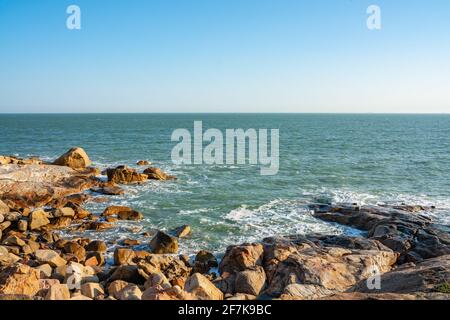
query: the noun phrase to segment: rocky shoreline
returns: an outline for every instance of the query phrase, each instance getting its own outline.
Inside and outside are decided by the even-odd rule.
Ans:
[[[73,148],[52,163],[46,163],[36,158],[22,159],[0,155],[0,300],[224,300],[282,299],[287,300],[318,299],[338,300],[385,299],[407,300],[426,299],[450,299],[450,237],[447,226],[436,225],[425,213],[435,209],[412,205],[390,206],[359,206],[355,204],[311,204],[310,208],[316,217],[325,221],[350,226],[366,232],[364,237],[325,235],[271,237],[256,243],[248,243],[228,247],[220,261],[210,252],[203,250],[197,253],[194,259],[178,254],[178,243],[192,231],[188,225],[178,227],[170,232],[151,231],[140,234],[148,238],[148,250],[136,250],[140,242],[135,239],[126,239],[113,248],[113,263],[106,263],[105,254],[111,250],[108,244],[95,238],[75,237],[61,237],[60,231],[79,232],[90,230],[101,232],[115,227],[118,220],[140,221],[143,217],[142,213],[124,206],[108,206],[99,214],[92,214],[83,206],[90,201],[104,202],[108,196],[124,194],[121,184],[144,183],[150,179],[163,181],[176,179],[141,159],[136,165],[147,167],[141,172],[124,166],[104,170],[108,181],[99,179],[99,170],[92,168],[90,159],[82,148]]]

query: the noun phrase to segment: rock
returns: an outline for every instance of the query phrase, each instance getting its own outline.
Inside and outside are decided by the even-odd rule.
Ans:
[[[171,233],[175,236],[179,238],[182,238],[187,236],[191,234],[191,229],[189,225],[183,225],[171,231]]]
[[[10,213],[5,213],[3,214],[4,218],[6,221],[15,222],[21,219],[22,218],[22,214],[18,212],[8,212]]]
[[[177,179],[175,176],[169,175],[163,172],[161,169],[153,167],[148,167],[150,168],[145,169],[143,173],[146,175],[147,175],[148,179],[165,181],[168,180],[173,180]]]
[[[157,233],[152,239],[150,243],[150,247],[152,248],[152,252],[158,254],[166,254],[177,253],[178,251],[178,241],[176,237],[173,237],[161,231],[158,231]]]
[[[121,188],[117,186],[105,186],[103,187],[95,187],[91,188],[91,191],[101,194],[108,195],[121,195],[125,194],[125,191]]]
[[[135,239],[131,239],[127,238],[128,239],[121,240],[120,243],[121,245],[128,246],[133,246],[140,245],[141,243],[140,241]]]
[[[20,257],[17,256],[9,252],[7,248],[3,246],[0,246],[0,267],[9,266],[21,260]]]
[[[52,222],[52,227],[55,229],[62,229],[66,228],[70,226],[72,222],[72,218],[70,217],[60,217],[56,219],[55,219],[53,223]]]
[[[306,300],[317,299],[327,296],[333,295],[336,291],[327,289],[319,285],[294,283],[286,286],[283,293],[282,297],[286,298],[286,296],[291,297],[301,298]]]
[[[91,165],[91,161],[86,153],[83,149],[78,147],[74,147],[54,161],[53,164],[56,165],[63,166],[67,166],[74,169],[82,169],[87,167]]]
[[[107,250],[107,246],[105,242],[100,240],[96,240],[92,241],[84,248],[88,251],[102,252],[106,252]]]
[[[110,168],[106,170],[106,173],[108,177],[108,181],[116,183],[122,184],[141,183],[147,180],[147,175],[138,173],[137,174],[136,170],[129,168],[125,166],[119,166],[115,168]]]
[[[88,222],[85,226],[86,229],[88,230],[101,231],[113,228],[115,226],[111,223],[98,221],[93,221],[95,222]]]
[[[223,300],[224,297],[222,292],[212,283],[204,276],[198,273],[194,273],[193,275],[188,278],[185,284],[185,291],[193,294],[199,298],[205,300]]]
[[[82,285],[81,286],[81,294],[92,299],[94,299],[100,295],[102,295],[104,294],[104,290],[102,286],[100,284],[96,283],[86,283]]]
[[[445,255],[439,257],[428,259],[416,264],[411,263],[403,265],[394,270],[380,275],[379,289],[370,289],[367,285],[366,281],[361,281],[349,290],[353,292],[370,293],[393,293],[414,294],[418,292],[426,293],[433,292],[439,292],[439,287],[447,282],[448,285],[448,279],[450,279],[450,255]],[[450,298],[450,290],[446,293],[449,294],[448,298]]]
[[[235,289],[237,293],[250,294],[248,295],[258,296],[263,288],[265,284],[266,279],[265,272],[263,268],[258,266],[252,270],[248,270],[242,271],[237,273],[235,283]]]
[[[139,167],[140,166],[150,165],[151,163],[149,161],[145,160],[140,160],[136,163]]]
[[[234,272],[243,271],[249,268],[257,266],[262,264],[263,254],[264,250],[262,244],[254,243],[256,244],[245,244],[238,246],[232,246],[228,247],[224,256],[220,263],[219,268],[219,273],[221,274],[224,272],[232,273]]]
[[[1,223],[5,220],[4,215],[0,213],[0,223]]]
[[[163,289],[167,289],[171,287],[173,287],[172,286],[166,276],[161,272],[155,272],[150,274],[148,278],[144,284],[145,289],[152,287],[160,286]]]
[[[73,241],[66,243],[64,247],[64,252],[67,253],[75,255],[77,257],[78,261],[84,261],[86,257],[86,251],[82,246],[77,243]]]
[[[10,209],[8,205],[1,200],[0,201],[0,215],[2,215],[2,216],[10,211]],[[0,222],[3,222],[3,220],[0,220]]]
[[[45,300],[69,300],[70,298],[70,293],[67,285],[63,284],[55,284],[50,287],[45,297]]]
[[[48,264],[44,264],[34,268],[37,270],[39,270],[40,274],[40,278],[42,279],[46,279],[51,277],[53,271],[52,267]]]
[[[118,218],[121,220],[130,220],[135,221],[142,220],[143,218],[143,214],[137,211],[133,210],[131,211],[127,211],[119,212],[118,214]]]
[[[4,240],[3,240],[2,244],[4,245],[13,246],[18,246],[22,247],[27,244],[25,242],[17,236],[13,235],[8,237]]]
[[[134,264],[132,260],[135,256],[135,254],[133,250],[124,248],[116,248],[114,252],[114,264],[117,265],[127,265]]]
[[[70,207],[63,207],[65,208],[60,208],[55,211],[54,216],[57,217],[74,217],[75,215],[75,210]]]
[[[122,280],[131,283],[139,284],[143,284],[145,280],[139,272],[137,266],[133,265],[121,265],[116,268],[109,279],[108,278],[109,281]]]
[[[55,269],[53,276],[63,279],[63,282],[73,287],[79,287],[81,284],[93,282],[99,282],[99,280],[94,269],[89,266],[84,266],[79,263],[71,261],[66,266],[62,266]]]
[[[32,296],[36,294],[39,290],[39,271],[32,268],[26,265],[20,264],[17,264],[7,267],[0,272],[0,294],[16,294]]]
[[[178,281],[184,282],[191,273],[191,269],[182,261],[174,256],[157,254],[151,254],[143,259],[137,262],[138,269],[143,278],[149,279],[152,274],[162,272],[169,282],[173,284]]]
[[[102,253],[100,252],[92,251],[94,252],[89,252],[87,253],[85,263],[84,261],[85,266],[101,266],[105,264],[105,259]]]
[[[384,293],[378,294],[380,293],[360,293],[354,292],[356,293],[339,293],[321,298],[320,300],[342,300],[347,301],[352,300],[350,301],[363,300],[391,300],[389,301],[396,300],[417,300],[416,296],[408,294],[400,294]]]
[[[437,229],[432,223],[431,219],[420,212],[424,208],[419,206],[395,206],[394,208],[385,206],[369,206],[337,205],[335,206],[310,206],[314,211],[317,218],[350,226],[363,230],[368,231],[368,237],[378,241],[390,248],[400,255],[398,263],[415,262],[434,257],[450,254],[450,235],[446,232]]]
[[[70,298],[69,300],[94,300],[90,298],[80,294],[78,295],[76,295]]]
[[[31,213],[30,222],[30,230],[35,230],[40,228],[50,223],[50,221],[47,217],[47,213],[45,211],[41,210],[36,210]]]
[[[96,180],[92,175],[82,173],[74,170],[68,167],[64,167],[51,165],[30,165],[22,166],[14,164],[4,166],[0,166],[0,198],[18,208],[30,208],[43,207],[67,195],[79,193],[92,187]]]
[[[391,250],[374,240],[362,239],[358,242],[347,241],[348,247],[339,247],[330,245],[330,243],[345,243],[342,236],[310,237],[294,236],[283,238],[270,238],[264,239],[264,268],[267,279],[267,286],[263,294],[274,297],[281,295],[290,284],[316,285],[317,292],[308,295],[317,294],[331,290],[337,292],[346,291],[360,281],[371,277],[375,272],[381,274],[391,270],[391,266],[396,262],[397,255]],[[364,246],[372,249],[368,250],[357,249],[353,246]]]
[[[197,254],[195,258],[194,265],[194,272],[203,273],[208,273],[211,268],[215,268],[218,267],[218,262],[216,257],[211,253],[205,250],[200,250]]]
[[[28,221],[24,219],[22,219],[18,221],[17,227],[19,231],[24,232],[28,229]]]
[[[52,250],[44,249],[40,249],[35,252],[36,259],[37,259],[39,263],[44,264],[48,264],[53,267],[58,267],[66,265],[67,261],[60,257],[58,253]]]
[[[121,290],[118,294],[118,299],[121,300],[141,300],[142,296],[142,292],[137,285],[133,284],[129,284]]]
[[[120,280],[116,280],[112,282],[111,282],[108,287],[108,292],[110,296],[112,296],[117,299],[119,298],[119,292],[123,289],[128,286],[128,283],[124,281]]]

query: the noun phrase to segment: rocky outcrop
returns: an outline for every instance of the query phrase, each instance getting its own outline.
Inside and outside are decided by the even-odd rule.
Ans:
[[[83,169],[91,165],[91,162],[85,150],[79,147],[76,147],[72,148],[53,162],[54,165],[65,166],[67,166],[73,169]]]
[[[76,171],[68,167],[64,167],[51,165],[27,165],[23,166],[12,164],[10,165],[0,166],[0,198],[5,202],[9,201],[13,205],[22,208],[42,207],[50,203],[56,199],[62,198],[66,195],[78,193],[93,186],[96,183],[94,177]]]
[[[315,216],[323,220],[342,224],[363,230],[368,232],[368,237],[379,241],[399,254],[399,263],[414,262],[447,254],[450,254],[450,237],[448,233],[439,229],[432,223],[431,219],[422,212],[423,207],[403,206],[390,207],[346,205],[312,205],[311,208],[315,211]]]
[[[141,183],[147,180],[147,175],[136,172],[136,170],[129,168],[125,166],[119,166],[115,168],[110,168],[106,170],[107,178],[108,176],[108,181],[111,182],[121,184],[126,184]]]

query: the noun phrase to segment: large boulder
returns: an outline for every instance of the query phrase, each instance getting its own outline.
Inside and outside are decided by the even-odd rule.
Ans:
[[[33,230],[38,229],[50,223],[50,221],[48,218],[48,214],[43,210],[36,210],[31,213],[29,226],[30,230]]]
[[[106,170],[107,178],[108,176],[108,181],[111,182],[120,184],[124,184],[141,183],[147,180],[147,175],[136,172],[136,170],[129,168],[125,166],[119,166],[115,168],[109,168]]]
[[[87,167],[91,165],[91,162],[85,150],[79,147],[75,147],[73,148],[72,148],[53,162],[54,165],[65,166],[67,166],[74,169],[82,169]]]
[[[35,254],[37,261],[41,264],[48,264],[53,267],[60,267],[66,265],[67,261],[60,257],[60,255],[55,251],[47,249],[40,249],[35,252]]]
[[[30,267],[26,265],[20,264],[15,264],[15,265],[8,267],[4,269],[0,272],[0,294],[16,294],[32,296],[36,294],[40,290],[39,282],[40,276],[39,271]]]

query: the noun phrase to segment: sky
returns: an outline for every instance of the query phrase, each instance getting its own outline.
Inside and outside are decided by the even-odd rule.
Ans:
[[[0,0],[0,113],[30,112],[302,112],[401,113],[450,113],[450,1],[446,0],[142,0]],[[81,30],[70,30],[66,27],[67,7],[74,4],[81,8]],[[381,8],[381,30],[368,30],[366,23],[368,6],[374,4]]]

